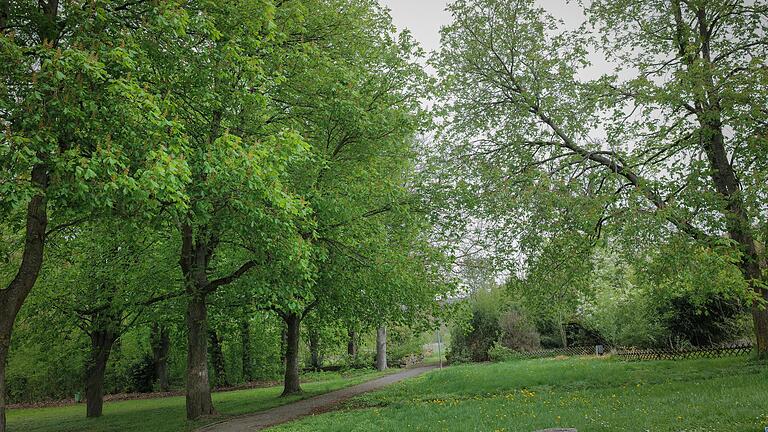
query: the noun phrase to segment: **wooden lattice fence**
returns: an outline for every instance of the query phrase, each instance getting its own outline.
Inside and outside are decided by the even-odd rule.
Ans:
[[[698,358],[716,358],[741,355],[751,353],[754,346],[750,343],[744,343],[742,344],[734,344],[695,348],[679,350],[673,349],[647,349],[643,350],[625,349],[617,350],[612,354],[626,360],[674,360]]]
[[[576,356],[595,355],[595,346],[581,346],[579,347],[558,348],[552,349],[546,349],[531,351],[517,351],[514,353],[515,357],[526,359],[543,358],[563,356]]]
[[[750,343],[739,343],[686,349],[638,349],[623,347],[605,347],[605,352],[625,360],[674,360],[698,358],[716,358],[743,355],[752,352],[754,346]],[[524,359],[547,358],[561,356],[577,356],[596,355],[595,346],[581,346],[564,348],[546,349],[524,352],[515,352],[513,356]]]

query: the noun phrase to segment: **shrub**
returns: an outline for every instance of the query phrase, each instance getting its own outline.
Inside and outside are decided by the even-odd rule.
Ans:
[[[502,362],[520,358],[520,355],[513,350],[499,343],[495,343],[489,350],[489,357],[491,361],[496,362]]]
[[[129,371],[130,379],[129,388],[128,390],[132,392],[147,393],[153,391],[153,384],[155,377],[154,365],[151,356],[147,355],[132,365]]]
[[[511,350],[526,351],[532,351],[540,348],[540,336],[534,325],[528,321],[522,313],[513,309],[501,315],[499,319],[499,324],[501,336],[499,341],[501,346]]]
[[[471,303],[472,313],[468,329],[457,326],[450,331],[453,337],[449,351],[446,356],[449,362],[460,362],[473,361],[478,362],[490,360],[488,352],[498,338],[501,332],[499,324],[499,305],[489,300],[490,295],[478,293]]]
[[[388,330],[388,344],[387,348],[388,363],[394,366],[400,364],[404,359],[423,356],[423,349],[424,341],[421,335],[408,328],[394,327]]]

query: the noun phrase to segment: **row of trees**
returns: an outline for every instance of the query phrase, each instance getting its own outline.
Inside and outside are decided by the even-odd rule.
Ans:
[[[717,279],[720,298],[747,298],[759,355],[768,355],[768,296],[765,244],[768,233],[768,110],[768,45],[764,36],[768,26],[768,4],[762,1],[748,2],[736,0],[594,1],[583,10],[587,21],[578,29],[568,29],[530,0],[458,0],[449,7],[455,21],[443,29],[442,48],[432,59],[440,80],[441,108],[444,120],[430,169],[435,173],[434,192],[447,204],[441,223],[448,233],[465,233],[501,274],[521,282],[531,299],[538,299],[546,314],[559,305],[566,315],[596,287],[594,268],[609,267],[607,262],[594,259],[598,246],[613,251],[632,270],[621,278],[634,288],[638,279],[649,278],[659,291],[690,293],[694,298],[683,309],[703,306],[690,287],[702,288]],[[589,60],[603,58],[617,70],[597,76]],[[710,312],[728,314],[728,308],[712,308]]]
[[[186,406],[188,419],[213,414],[208,373],[208,342],[217,343],[207,326],[211,306],[219,314],[273,312],[286,323],[285,395],[300,391],[298,358],[300,325],[307,317],[345,323],[356,329],[429,317],[437,297],[447,291],[442,254],[428,242],[428,224],[415,170],[416,135],[429,121],[419,107],[431,84],[416,61],[421,52],[407,32],[395,36],[389,16],[371,0],[324,0],[160,1],[43,0],[0,2],[0,121],[4,130],[0,142],[0,232],[3,258],[0,293],[0,431],[5,431],[5,367],[16,317],[34,287],[37,309],[64,334],[76,324],[92,341],[87,371],[88,416],[101,416],[104,373],[113,343],[136,323],[154,321],[153,346],[161,359],[169,343],[164,321],[183,315],[186,338]]]

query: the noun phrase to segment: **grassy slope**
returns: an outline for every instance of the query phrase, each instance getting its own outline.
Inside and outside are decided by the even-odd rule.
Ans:
[[[693,431],[762,432],[768,425],[768,368],[743,357],[729,359],[644,362],[628,363],[605,359],[530,360],[496,364],[456,366],[429,374],[353,400],[348,410],[312,417],[269,430],[276,432],[327,431],[529,431],[558,426],[576,427],[580,431]]]
[[[222,416],[195,422],[186,422],[184,398],[180,397],[114,402],[105,403],[103,417],[96,419],[85,419],[85,405],[54,408],[26,409],[11,410],[8,414],[9,432],[137,432],[141,431],[164,432],[175,432],[188,430],[233,415],[255,412],[301,399],[363,382],[382,375],[378,372],[359,371],[343,375],[336,373],[311,374],[311,378],[318,381],[301,384],[305,392],[301,397],[279,398],[283,387],[274,387],[218,393],[213,394],[214,405]]]

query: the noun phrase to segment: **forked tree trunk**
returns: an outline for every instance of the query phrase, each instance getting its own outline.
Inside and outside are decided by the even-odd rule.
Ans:
[[[179,263],[184,276],[185,290],[188,298],[186,319],[188,344],[187,350],[186,399],[187,418],[193,420],[203,416],[215,414],[212,402],[207,363],[207,315],[206,296],[220,287],[228,284],[240,277],[251,268],[256,265],[256,261],[248,261],[235,271],[224,277],[213,280],[208,280],[209,265],[218,243],[214,234],[202,227],[197,227],[197,234],[189,223],[181,225],[181,239],[182,243]]]
[[[284,390],[281,396],[287,396],[301,393],[299,371],[299,355],[300,333],[300,327],[301,319],[300,315],[291,312],[283,317],[287,327],[286,356],[284,382]]]
[[[379,326],[377,329],[376,352],[376,369],[380,371],[384,371],[387,367],[387,335],[385,326]]]
[[[112,331],[108,330],[96,330],[90,333],[91,345],[91,350],[89,359],[86,370],[86,399],[87,411],[86,416],[90,418],[99,417],[102,415],[103,407],[104,385],[104,379],[107,365],[113,344],[117,338],[116,334]]]
[[[249,382],[253,380],[253,366],[251,348],[252,350],[251,343],[250,324],[247,319],[241,322],[240,332],[242,349],[242,374],[245,382]]]
[[[320,336],[318,331],[314,328],[309,331],[310,363],[310,365],[313,369],[318,370],[322,369],[322,358],[320,354]]]
[[[188,343],[187,361],[186,404],[187,418],[192,419],[215,414],[211,397],[211,391],[209,381],[207,359],[207,310],[204,294],[191,295],[188,300],[187,317]]]
[[[218,333],[214,330],[209,330],[210,349],[211,361],[214,373],[214,387],[218,388],[228,386],[228,381],[226,375],[225,361]]]
[[[180,266],[185,279],[185,288],[187,296],[187,310],[186,315],[187,337],[186,399],[187,420],[195,420],[202,416],[206,416],[215,414],[211,397],[211,391],[209,382],[207,358],[207,341],[208,337],[207,320],[207,307],[206,303],[208,279],[207,272],[209,263],[216,245],[209,245],[210,238],[195,243],[195,235],[191,224],[183,224],[181,228],[182,248],[181,246]]]
[[[44,249],[47,224],[47,204],[44,192],[48,185],[48,174],[44,165],[35,165],[32,170],[31,177],[32,183],[43,191],[39,194],[32,197],[27,207],[26,216],[25,239],[21,262],[17,273],[5,289],[0,290],[0,432],[6,432],[5,368],[15,319],[20,309],[33,287],[39,274],[43,261]]]
[[[168,371],[168,356],[170,345],[170,335],[167,327],[155,323],[152,325],[151,338],[151,342],[153,358],[154,370],[158,385],[160,391],[166,392],[170,390]]]

